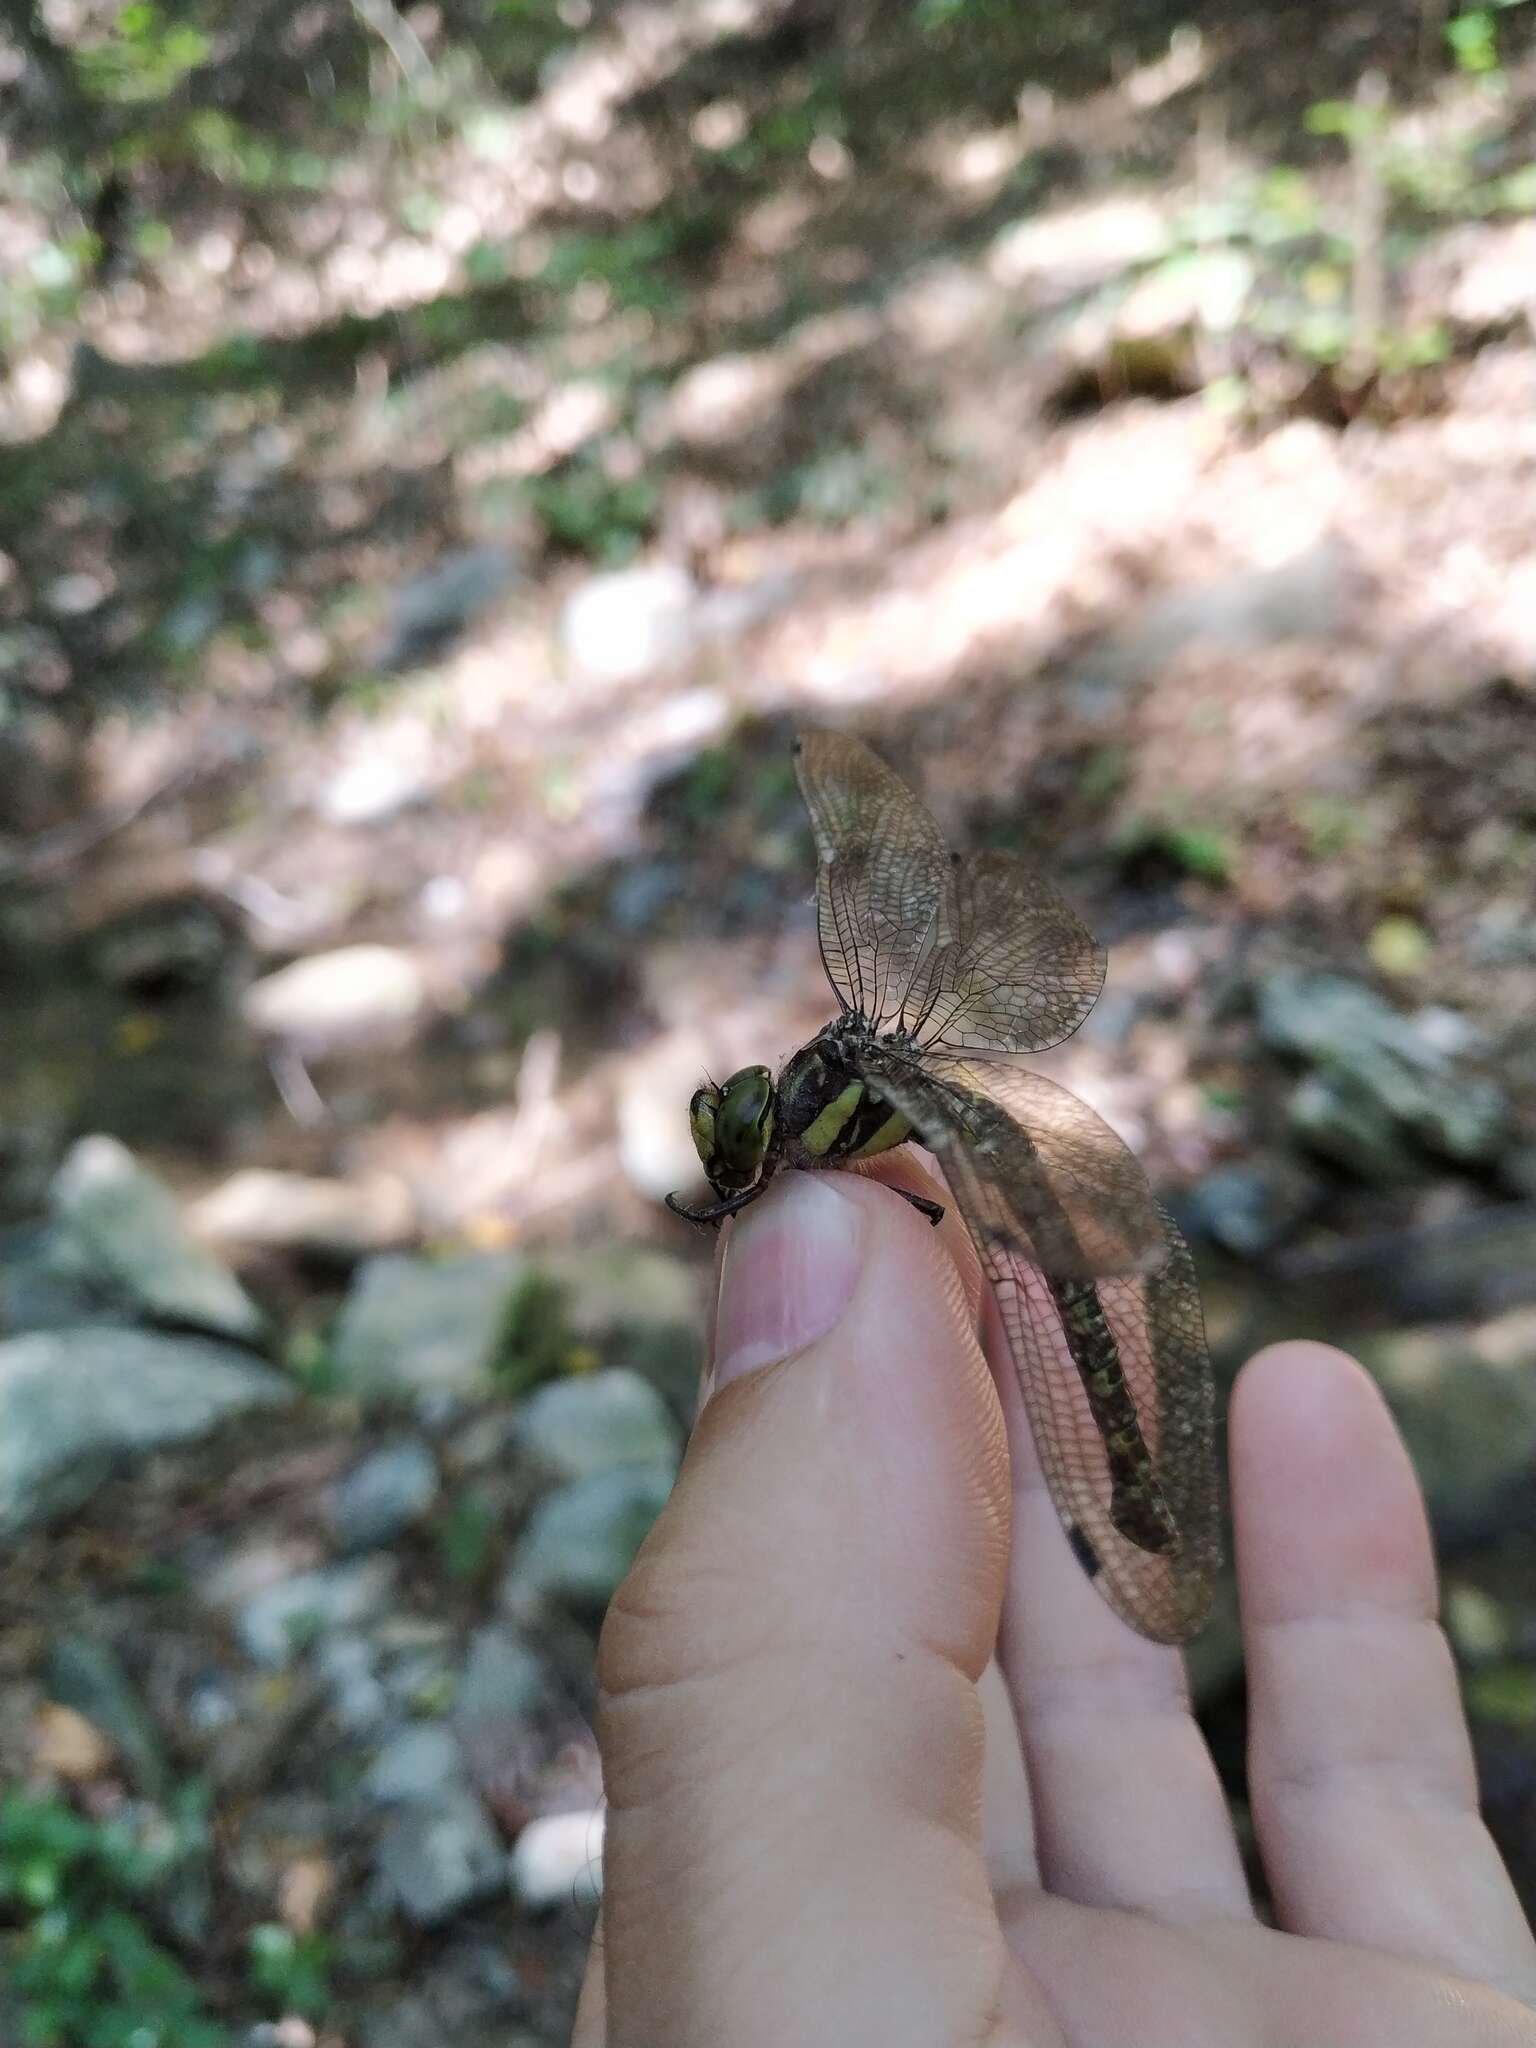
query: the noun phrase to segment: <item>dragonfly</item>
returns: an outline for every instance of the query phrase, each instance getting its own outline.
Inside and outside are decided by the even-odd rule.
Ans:
[[[1170,1645],[1189,1641],[1207,1620],[1221,1555],[1213,1379],[1190,1252],[1132,1152],[1092,1108],[1018,1059],[1061,1043],[1083,1023],[1104,985],[1106,954],[1048,879],[1010,852],[952,853],[928,808],[867,745],[848,734],[816,729],[796,739],[795,764],[817,847],[816,915],[821,957],[840,1011],[775,1074],[765,1065],[748,1066],[693,1093],[690,1132],[714,1201],[697,1207],[669,1195],[668,1206],[691,1221],[716,1225],[757,1199],[780,1169],[817,1170],[858,1163],[914,1139],[935,1156],[991,1286],[1047,1486],[1076,1558],[1113,1610],[1142,1635]],[[899,1190],[935,1224],[943,1205]]]

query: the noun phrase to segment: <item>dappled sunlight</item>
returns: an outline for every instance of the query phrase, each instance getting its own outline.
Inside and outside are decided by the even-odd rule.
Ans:
[[[522,1891],[505,1843],[594,1830],[589,1615],[615,1582],[584,1579],[544,1636],[533,1560],[553,1491],[523,1441],[537,1381],[561,1404],[618,1399],[643,1453],[560,1485],[610,1487],[621,1573],[670,1482],[694,1378],[711,1243],[661,1206],[702,1183],[687,1111],[695,1088],[804,1045],[834,1007],[816,937],[813,846],[790,749],[803,726],[856,733],[926,798],[950,842],[1041,868],[1108,950],[1106,987],[1078,1029],[1037,1061],[1132,1147],[1195,1250],[1220,1374],[1281,1329],[1360,1332],[1465,1545],[1456,1570],[1530,1635],[1491,1508],[1527,1453],[1536,1200],[1536,219],[1531,9],[1455,8],[1387,21],[1277,4],[1230,12],[933,3],[894,12],[784,0],[530,0],[476,7],[303,0],[250,10],[52,0],[0,60],[0,884],[8,1056],[0,1073],[0,1310],[23,1330],[120,1298],[91,1265],[38,1267],[85,1136],[175,1242],[187,1285],[263,1315],[288,1422],[241,1427],[213,1510],[149,1472],[159,1549],[214,1585],[217,1651],[287,1740],[239,1815],[211,1766],[220,1830],[267,1824],[267,1772],[308,1787],[372,1780],[373,1711],[405,1727],[403,1771],[456,1756],[457,1639],[489,1637],[499,1685],[535,1654],[560,1676],[492,1783],[433,1788],[469,1803],[468,1850],[418,1917],[411,1831],[347,1807],[351,1836],[396,1843],[361,1912],[406,1927],[405,1961],[362,1962],[310,2037],[378,2048],[561,2038],[583,1929],[565,1864]],[[383,1549],[348,1551],[325,1518],[382,1387],[377,1458],[408,1506]],[[222,1833],[207,1854],[239,1945],[291,1876],[286,1845],[240,1890]],[[338,1669],[277,1659],[315,1585],[337,1600]],[[1224,1764],[1243,1747],[1231,1640],[1199,1678]],[[121,1310],[143,1342],[187,1342],[175,1297]],[[517,1928],[515,1996],[460,1933]],[[185,1758],[223,1749],[157,1694]],[[303,1883],[351,1885],[350,1846]],[[1448,1387],[1473,1419],[1442,1429]]]

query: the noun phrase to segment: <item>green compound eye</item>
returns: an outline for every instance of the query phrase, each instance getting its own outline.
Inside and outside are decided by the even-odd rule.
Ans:
[[[775,1091],[770,1070],[763,1065],[738,1070],[725,1084],[713,1114],[715,1156],[718,1166],[733,1176],[751,1176],[761,1168],[772,1136]]]
[[[689,1121],[693,1142],[702,1165],[708,1173],[715,1158],[717,1112],[721,1101],[721,1092],[712,1086],[705,1086],[696,1091],[690,1102]]]

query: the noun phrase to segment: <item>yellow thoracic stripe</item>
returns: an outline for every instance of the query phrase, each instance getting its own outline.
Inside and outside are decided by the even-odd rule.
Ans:
[[[808,1153],[817,1158],[825,1156],[859,1106],[864,1094],[863,1082],[854,1080],[835,1098],[825,1106],[804,1132],[801,1142]]]
[[[911,1135],[913,1127],[907,1117],[899,1111],[894,1111],[865,1142],[846,1156],[851,1161],[872,1157],[903,1142]]]

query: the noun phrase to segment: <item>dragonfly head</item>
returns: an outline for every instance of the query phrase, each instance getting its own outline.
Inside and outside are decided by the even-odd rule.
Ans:
[[[776,1092],[770,1070],[765,1065],[741,1069],[719,1087],[709,1084],[696,1091],[690,1105],[690,1126],[694,1144],[707,1177],[716,1190],[737,1191],[751,1186],[760,1176],[773,1136]]]

